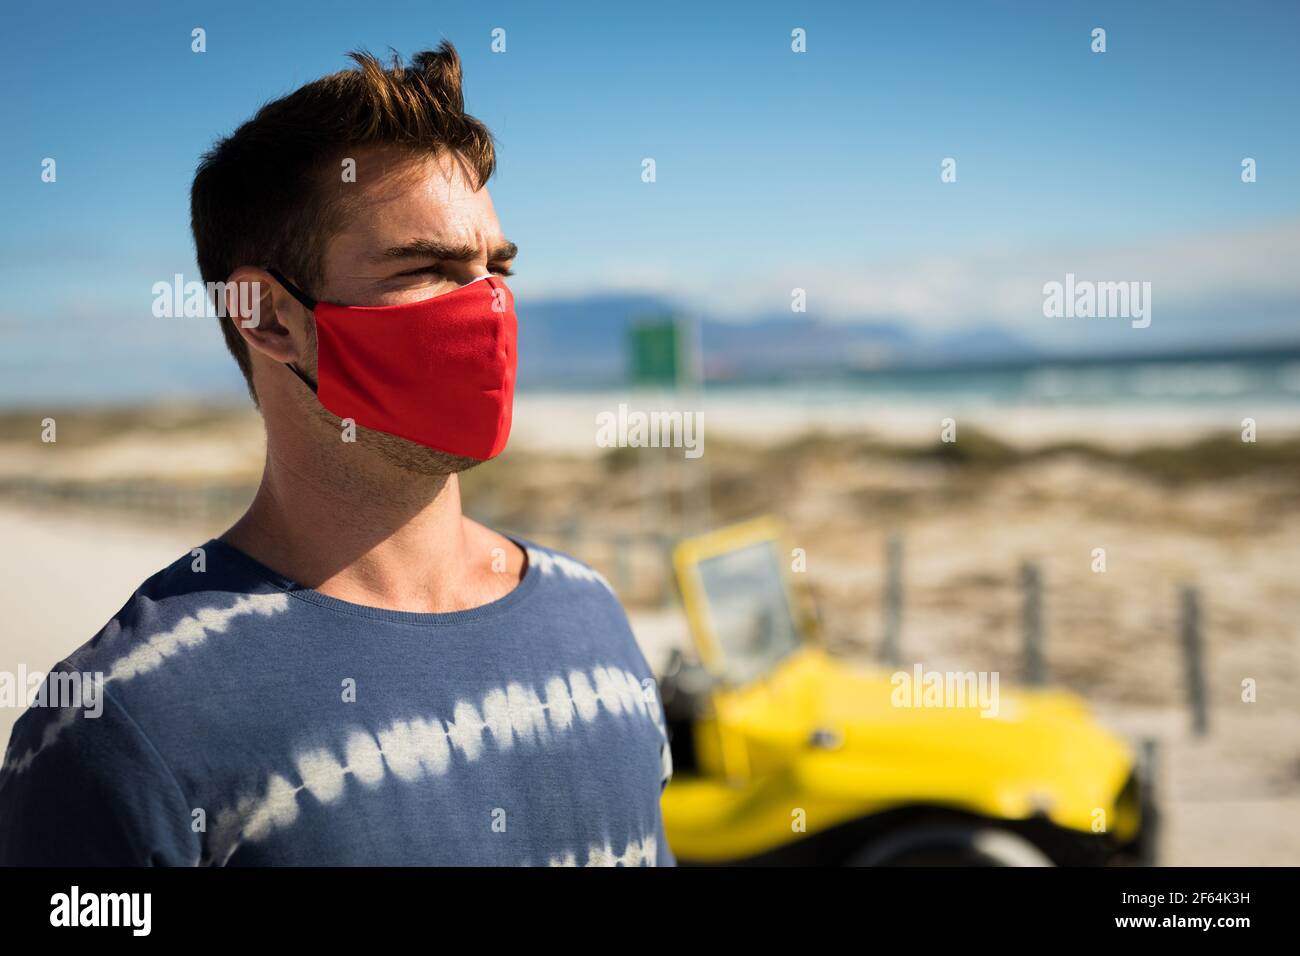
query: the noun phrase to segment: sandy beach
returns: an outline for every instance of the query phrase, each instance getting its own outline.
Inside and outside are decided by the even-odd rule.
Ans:
[[[830,649],[859,662],[872,662],[880,641],[885,541],[898,534],[904,550],[903,658],[937,669],[991,669],[1013,683],[1022,674],[1020,564],[1034,560],[1042,571],[1047,660],[1052,678],[1084,696],[1104,721],[1129,738],[1160,741],[1159,789],[1167,812],[1163,862],[1174,864],[1300,864],[1300,584],[1300,425],[1290,413],[1260,414],[1262,441],[1243,445],[1227,410],[1184,415],[1172,423],[1152,412],[1071,417],[1039,409],[1022,419],[962,415],[956,445],[939,445],[933,409],[909,409],[893,417],[894,430],[851,424],[813,428],[788,409],[713,409],[704,468],[682,460],[680,451],[603,450],[588,442],[602,396],[522,405],[510,451],[464,476],[466,509],[499,527],[571,551],[604,572],[623,595],[648,658],[655,667],[687,637],[664,573],[663,540],[702,521],[692,504],[707,483],[714,526],[768,512],[784,520],[791,545],[808,552],[807,586],[817,605]],[[60,412],[57,444],[39,442],[39,415],[0,416],[0,593],[6,612],[0,669],[46,668],[93,635],[147,576],[225,527],[251,495],[263,458],[260,425],[250,412],[175,409],[93,414]],[[1212,734],[1202,740],[1190,735],[1179,641],[1179,592],[1186,584],[1198,587],[1203,607]],[[6,737],[18,711],[0,711],[0,736]],[[1259,687],[1255,703],[1241,700],[1246,679]],[[1098,548],[1105,550],[1105,571],[1095,568]]]

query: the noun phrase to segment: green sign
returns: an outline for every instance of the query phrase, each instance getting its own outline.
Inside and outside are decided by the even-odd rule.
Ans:
[[[642,319],[633,323],[629,331],[629,376],[633,384],[643,386],[672,387],[689,381],[691,377],[687,346],[689,330],[684,323],[672,318]]]

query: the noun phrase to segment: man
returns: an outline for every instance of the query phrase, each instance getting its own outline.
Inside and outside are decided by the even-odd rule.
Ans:
[[[496,163],[491,134],[464,110],[458,54],[447,42],[404,65],[353,54],[360,68],[327,76],[267,106],[204,157],[193,183],[191,218],[203,280],[225,284],[223,333],[266,423],[267,453],[262,485],[246,514],[230,529],[148,580],[99,634],[57,666],[42,696],[16,725],[0,775],[0,862],[9,864],[326,865],[671,864],[658,801],[671,770],[657,691],[618,602],[601,576],[571,558],[483,527],[462,515],[457,473],[500,452],[509,430],[515,366],[513,300],[504,282],[515,257],[484,186]],[[59,700],[55,682],[79,676],[85,699]]]

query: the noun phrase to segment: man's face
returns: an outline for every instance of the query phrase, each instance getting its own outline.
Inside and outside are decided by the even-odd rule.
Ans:
[[[517,251],[504,237],[486,186],[476,191],[459,162],[452,157],[414,157],[396,150],[374,150],[357,154],[357,192],[342,230],[327,243],[323,263],[323,279],[312,291],[320,301],[353,306],[381,306],[411,303],[444,294],[488,273],[508,275]],[[357,444],[412,472],[436,476],[461,471],[478,463],[475,459],[450,455],[401,438],[357,426]],[[319,405],[314,406],[337,430],[339,420]]]

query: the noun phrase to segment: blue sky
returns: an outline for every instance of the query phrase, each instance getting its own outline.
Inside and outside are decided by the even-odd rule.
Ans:
[[[498,136],[501,166],[490,187],[508,234],[522,247],[515,286],[524,319],[528,300],[612,290],[664,292],[693,309],[738,320],[788,309],[790,287],[808,288],[810,315],[836,321],[891,320],[939,330],[994,323],[1031,339],[1068,341],[1074,333],[1034,315],[1042,283],[1072,270],[1101,279],[1152,279],[1169,318],[1147,331],[1170,342],[1282,337],[1297,316],[1300,239],[1300,3],[1250,3],[647,4],[643,5],[169,2],[9,4],[0,16],[0,276],[4,283],[0,401],[31,391],[75,394],[109,362],[142,388],[236,382],[211,324],[177,321],[164,330],[149,313],[152,284],[178,273],[197,279],[188,227],[188,189],[198,155],[267,101],[345,65],[348,49],[416,51],[450,38],[465,60],[467,104]],[[1257,159],[1259,182],[1240,183],[1240,161]],[[807,29],[808,53],[791,53],[790,30]],[[939,183],[939,163],[956,158],[958,182]],[[1090,30],[1107,29],[1107,53],[1090,52]],[[57,159],[58,183],[41,183],[40,162]],[[208,52],[191,53],[191,29],[206,29]],[[656,159],[658,182],[640,182],[642,158]],[[491,30],[506,30],[507,53],[490,52]],[[157,369],[165,356],[183,376],[179,383]]]

